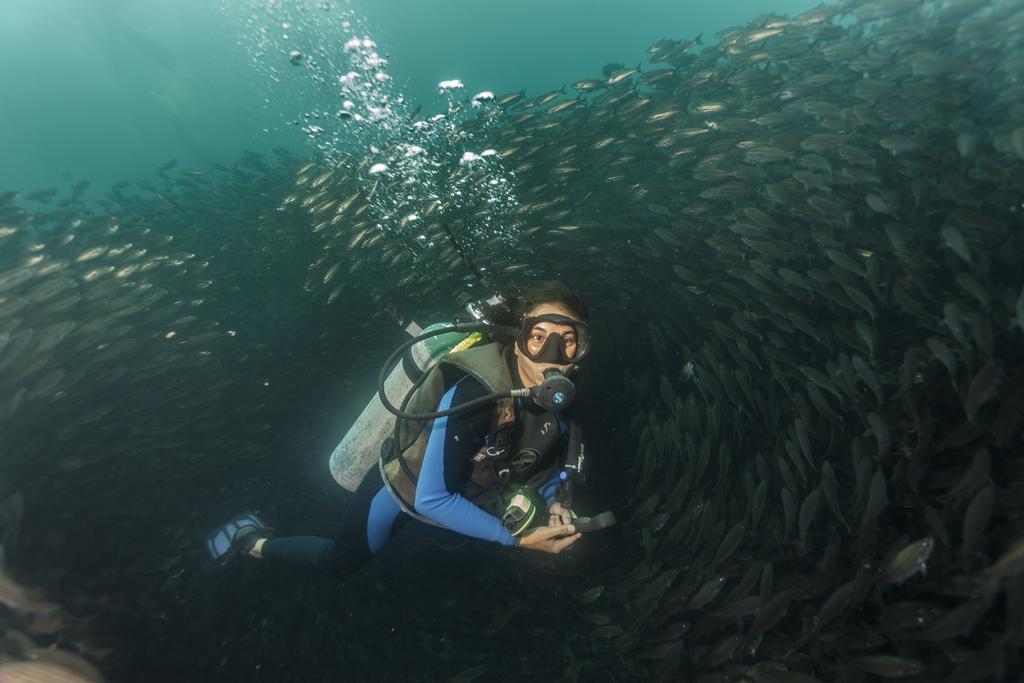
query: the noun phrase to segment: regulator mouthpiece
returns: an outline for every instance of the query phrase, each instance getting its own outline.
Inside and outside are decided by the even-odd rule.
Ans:
[[[530,389],[530,394],[535,404],[546,410],[557,412],[567,409],[573,402],[575,395],[575,387],[571,380],[558,370],[554,368],[550,368],[544,371],[544,381],[539,385]]]

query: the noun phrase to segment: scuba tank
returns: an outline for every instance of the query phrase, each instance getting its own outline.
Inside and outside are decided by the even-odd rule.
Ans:
[[[394,431],[396,416],[384,408],[377,391],[373,396],[342,440],[331,454],[329,464],[331,473],[339,485],[354,493],[367,471],[377,463],[380,452],[380,445]],[[468,348],[483,338],[478,332],[468,333],[454,331],[426,338],[414,344],[403,354],[401,363],[397,364],[385,381],[384,389],[389,400],[394,403],[400,403],[418,378],[434,367],[439,359],[447,353]],[[414,337],[450,326],[439,322],[422,329],[413,322],[405,330]]]
[[[472,330],[453,330],[449,333],[431,334],[451,325],[436,323],[423,329],[413,321],[404,329],[416,342],[402,354],[401,361],[382,382],[369,402],[348,432],[331,454],[329,462],[330,471],[337,482],[351,492],[355,492],[364,475],[379,460],[381,444],[394,433],[396,424],[395,411],[386,409],[380,398],[382,392],[390,404],[400,404],[420,377],[432,369],[444,354],[468,348],[482,339],[481,332]],[[455,249],[484,290],[489,289],[488,284],[481,273],[463,250],[445,222],[444,231]],[[474,320],[481,320],[484,316],[484,306],[504,304],[500,296],[494,296],[486,302],[469,302],[466,309]]]

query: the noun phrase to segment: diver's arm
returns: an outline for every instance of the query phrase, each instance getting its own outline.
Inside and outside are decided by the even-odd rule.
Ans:
[[[450,481],[457,479],[460,472],[452,471],[461,463],[471,463],[478,446],[460,426],[460,414],[435,419],[424,454],[416,491],[414,506],[418,513],[447,528],[467,536],[508,545],[518,545],[517,541],[496,517],[486,512],[458,493],[452,492],[446,484],[446,478]],[[456,395],[464,379],[446,392],[437,410],[445,410],[466,400],[461,390],[457,400]],[[488,409],[486,425],[490,426],[490,409]]]

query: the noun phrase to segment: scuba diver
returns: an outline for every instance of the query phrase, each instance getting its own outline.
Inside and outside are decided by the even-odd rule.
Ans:
[[[419,335],[398,349],[382,370],[378,397],[388,411],[396,416],[391,436],[372,446],[379,449],[380,459],[363,474],[334,539],[309,536],[274,537],[270,528],[253,512],[242,513],[214,531],[207,539],[207,550],[217,567],[239,555],[305,566],[321,574],[340,579],[356,573],[411,517],[477,539],[549,553],[559,553],[578,541],[582,532],[600,529],[615,522],[611,511],[592,517],[578,517],[571,507],[574,484],[583,480],[584,447],[580,428],[569,409],[576,390],[569,378],[591,347],[587,308],[575,292],[559,281],[542,281],[527,289],[510,311],[499,296],[469,309],[477,318],[476,322],[459,321]],[[386,396],[384,377],[401,352],[421,340],[454,330],[476,333],[440,356],[427,372],[414,366],[410,374],[415,380],[398,408]],[[408,373],[411,361],[408,352],[401,363]]]

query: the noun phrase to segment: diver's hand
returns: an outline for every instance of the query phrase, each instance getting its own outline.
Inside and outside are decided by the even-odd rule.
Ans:
[[[520,538],[520,547],[536,550],[553,554],[557,554],[572,544],[581,537],[581,533],[576,532],[574,526],[570,525],[557,526],[555,527],[541,527],[535,528],[523,534]]]
[[[549,508],[549,518],[548,527],[554,527],[572,524],[572,520],[575,515],[571,510],[563,506],[558,502],[554,502]]]

